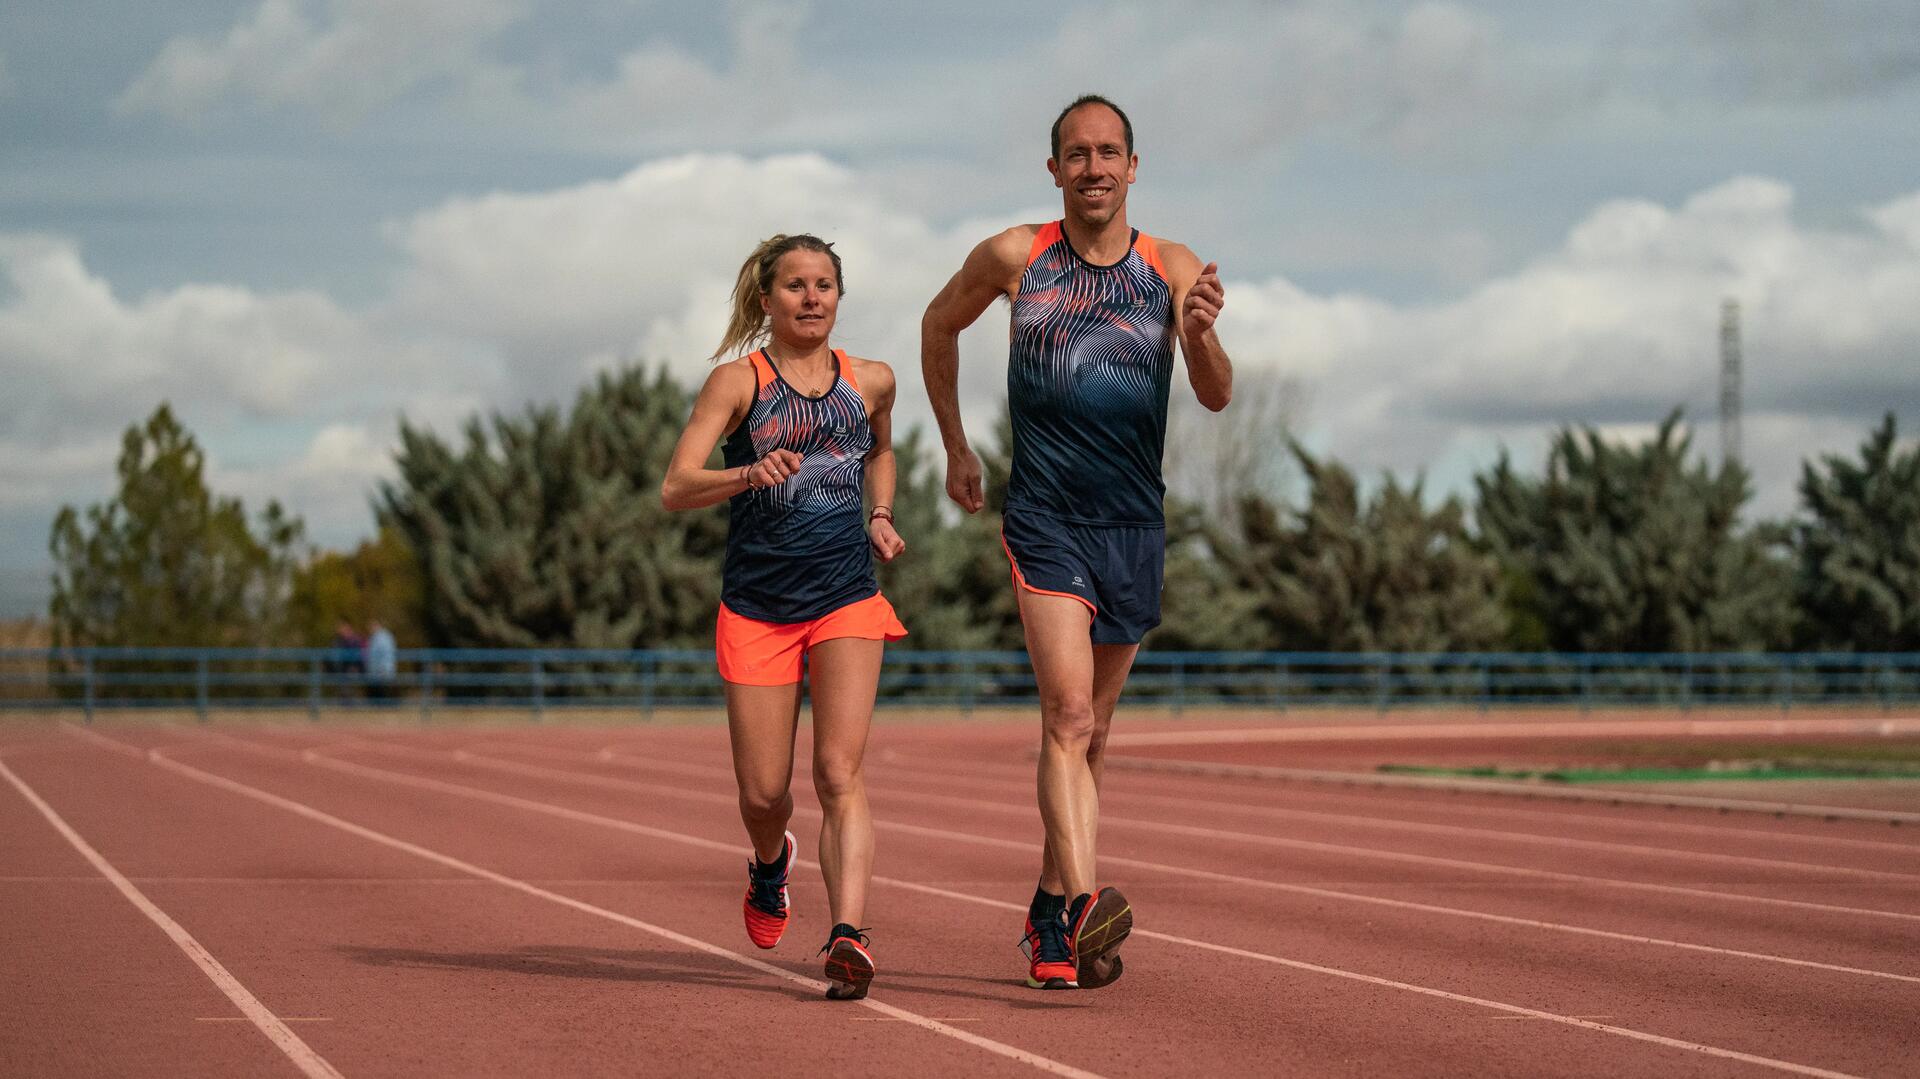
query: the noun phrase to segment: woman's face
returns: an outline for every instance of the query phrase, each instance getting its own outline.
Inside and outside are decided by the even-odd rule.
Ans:
[[[801,249],[787,252],[776,263],[769,290],[762,298],[763,308],[769,317],[773,338],[788,346],[808,349],[820,347],[825,343],[835,322],[840,294],[832,260],[826,253]]]

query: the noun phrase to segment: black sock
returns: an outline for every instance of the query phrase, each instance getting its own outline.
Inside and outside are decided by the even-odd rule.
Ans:
[[[753,861],[753,873],[762,878],[774,878],[784,871],[789,860],[787,849],[783,840],[782,854],[775,862],[769,863],[760,861],[756,851]]]
[[[1042,887],[1038,887],[1029,908],[1029,919],[1037,924],[1050,918],[1058,919],[1066,907],[1066,899],[1064,895],[1049,893]]]
[[[1071,929],[1091,900],[1091,894],[1084,893],[1074,899],[1068,909],[1067,924]]]

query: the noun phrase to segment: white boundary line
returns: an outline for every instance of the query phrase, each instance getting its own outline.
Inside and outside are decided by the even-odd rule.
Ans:
[[[1801,734],[1856,734],[1887,735],[1920,732],[1920,719],[1905,717],[1875,719],[1852,718],[1559,720],[1553,721],[1483,721],[1459,723],[1373,723],[1352,725],[1243,727],[1208,730],[1173,730],[1123,733],[1109,737],[1109,746],[1236,744],[1269,742],[1349,741],[1624,736],[1737,736]]]
[[[1843,1073],[1501,1002],[1185,937],[1137,929],[1133,935],[1314,973],[1486,1008],[1513,1015],[1542,1020],[1783,1071],[1832,1079],[1856,1079]],[[436,790],[564,818],[699,846],[735,850],[735,846],[511,795],[335,760],[318,750],[307,749],[300,755],[311,763],[349,773]],[[1024,910],[1016,904],[875,875],[874,882],[1007,910]],[[202,776],[239,788],[244,786],[202,772]],[[155,756],[157,761],[180,769],[189,767]],[[995,842],[1030,849],[1030,845],[1007,841]],[[910,827],[912,831],[937,831]]]
[[[1135,792],[1127,798],[1198,808],[1217,808],[1262,816],[1323,821],[1391,831],[1483,838],[1495,841],[1563,848],[1578,848],[1691,860],[1714,861],[1790,871],[1824,873],[1903,881],[1920,881],[1920,874],[1750,856],[1482,828],[1281,807],[1262,806]],[[608,749],[597,751],[595,759],[677,772],[699,771],[715,776],[732,775],[731,769],[680,762],[659,762]],[[1162,827],[1162,822],[1103,816],[1103,821],[1151,828]],[[958,798],[916,788],[910,796],[922,799]],[[970,780],[928,772],[920,774],[966,786]],[[908,792],[869,784],[869,791],[908,796]],[[1241,838],[1241,833],[1225,832],[1228,837]],[[1030,792],[1031,780],[1019,786]],[[456,758],[472,750],[455,751]],[[1920,847],[1912,851],[1920,857]]]
[[[67,842],[145,916],[161,929],[200,970],[303,1074],[313,1079],[343,1079],[340,1072],[297,1036],[216,959],[188,931],[153,903],[82,837],[21,778],[0,761],[0,775],[13,785]]]
[[[144,755],[150,762],[203,783],[235,793],[480,879],[666,939],[681,946],[736,963],[816,992],[824,992],[827,983],[806,978],[771,964],[632,917],[566,896],[340,818],[308,805],[171,759],[162,749],[148,749]],[[869,1009],[1046,1072],[1081,1079],[1103,1079],[1099,1075],[946,1024],[868,997],[857,1002]],[[332,1070],[319,1074],[337,1076]]]
[[[1226,839],[1318,852],[1605,887],[1701,897],[1720,901],[1743,902],[1840,914],[1920,922],[1920,914],[1745,894],[1643,881],[1628,880],[1345,845],[1110,816],[1102,816],[1103,823],[1175,834]],[[868,790],[921,800],[956,803],[1002,813],[1026,813],[1025,806],[918,791],[905,793],[870,786]],[[650,763],[602,751],[598,758],[615,762]],[[1149,865],[1133,860],[1103,855],[1114,864]],[[454,759],[485,760],[465,751],[453,751]],[[383,743],[360,743],[370,748],[395,752]],[[1868,870],[1835,870],[1839,872],[1878,874]],[[690,793],[678,788],[667,788],[679,794]]]

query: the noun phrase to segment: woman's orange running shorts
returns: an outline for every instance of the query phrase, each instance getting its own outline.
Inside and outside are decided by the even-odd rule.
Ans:
[[[804,654],[820,641],[843,638],[892,641],[908,635],[885,596],[877,592],[871,596],[835,610],[819,618],[799,623],[772,623],[751,619],[734,612],[723,603],[720,607],[716,631],[716,650],[719,672],[726,681],[742,685],[775,686],[801,682]]]

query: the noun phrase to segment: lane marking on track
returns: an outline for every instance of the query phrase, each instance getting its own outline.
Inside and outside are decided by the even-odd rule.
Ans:
[[[1309,972],[1500,1011],[1518,1017],[1541,1020],[1792,1073],[1835,1079],[1859,1079],[1849,1074],[1521,1006],[1191,938],[1136,928],[1132,935]],[[310,748],[300,754],[311,763],[407,785],[416,785],[607,827],[675,840],[699,847],[719,847],[737,853],[737,844],[726,844],[524,798],[335,760]],[[1011,911],[1025,911],[1020,905],[875,875],[874,882]],[[255,790],[204,772],[210,778],[250,792]],[[159,762],[187,768],[155,755]],[[1007,841],[1010,845],[1032,850],[1031,846]]]
[[[172,759],[158,748],[145,752],[147,761],[200,782],[274,806],[364,839],[574,910],[609,920],[715,957],[724,959],[821,994],[828,983],[804,977],[762,961],[653,924],[549,890],[329,814],[311,806]],[[886,1016],[959,1041],[1046,1072],[1083,1079],[1103,1079],[1098,1074],[963,1030],[869,997],[856,1003]],[[329,1068],[326,1072],[309,1074],[339,1075]]]
[[[1908,983],[1920,983],[1919,976],[1607,930],[1337,890],[1329,888],[1265,880],[1112,855],[1102,857],[1114,864],[1236,886],[1248,886],[1290,893],[1585,936],[1616,941],[1746,959]],[[593,786],[658,793],[730,805],[737,799],[706,792],[496,760],[468,753],[463,761],[482,767]],[[949,840],[1034,852],[1040,848],[1024,842],[876,819],[875,827]],[[439,762],[448,751],[417,750],[406,747],[361,743],[359,747],[396,755],[423,755]],[[471,797],[496,793],[455,784],[443,784]],[[323,757],[327,765],[361,770],[369,767]],[[819,817],[818,810],[796,805],[796,813]],[[406,780],[440,785],[443,781],[407,776]],[[497,795],[511,804],[527,801],[510,795]],[[381,769],[368,770],[388,776],[404,776]],[[738,847],[719,843],[718,847],[732,851]]]
[[[159,927],[260,1032],[282,1051],[301,1073],[313,1079],[342,1079],[341,1074],[286,1026],[183,927],[152,902],[96,850],[17,774],[0,761],[0,778],[5,778],[87,862],[94,866],[137,909]]]
[[[1185,808],[1214,809],[1284,819],[1316,820],[1374,828],[1430,834],[1489,838],[1505,842],[1667,856],[1805,871],[1846,873],[1895,879],[1920,880],[1920,875],[1837,865],[1571,837],[1344,813],[1131,791],[1125,796],[1128,802],[1148,802]],[[891,771],[896,777],[903,772],[917,781],[924,779],[943,780],[961,786],[992,786],[1032,793],[1033,784],[1031,775],[1022,783],[989,777],[972,780],[935,772],[908,768]],[[1874,844],[1876,849],[1893,849],[1920,856],[1920,845]],[[1788,838],[1802,838],[1826,844],[1834,842],[1830,837],[1792,836]],[[1555,821],[1563,826],[1579,819],[1561,815]],[[1706,830],[1722,839],[1732,830]],[[1755,833],[1772,839],[1775,835]]]
[[[1286,848],[1459,870],[1467,870],[1575,884],[1682,895],[1841,914],[1920,922],[1920,914],[1717,891],[1711,889],[1611,878],[1370,848],[1113,816],[1102,816],[1102,823],[1181,835],[1261,844]],[[901,792],[869,786],[869,792],[900,795],[920,802],[935,801],[966,805],[993,812],[1027,814],[1031,807],[917,791]],[[488,760],[469,753],[455,759]],[[1125,859],[1112,859],[1118,864],[1127,864]]]
[[[308,1017],[283,1016],[279,1017],[282,1022],[328,1022],[335,1021],[330,1017]],[[234,1017],[197,1017],[195,1021],[200,1022],[235,1022],[248,1021],[248,1017],[240,1016]]]
[[[1850,733],[1886,735],[1920,732],[1920,719],[1814,719],[1708,720],[1600,720],[1536,722],[1483,722],[1456,724],[1383,724],[1306,727],[1279,727],[1125,733],[1109,737],[1108,746],[1158,746],[1276,742],[1569,737],[1596,736],[1683,736],[1821,734]]]
[[[1297,779],[1345,788],[1359,786],[1376,788],[1373,793],[1361,794],[1330,790],[1325,793],[1370,805],[1406,806],[1408,810],[1497,817],[1504,821],[1527,819],[1555,825],[1617,826],[1716,837],[1737,836],[1920,855],[1920,843],[1906,843],[1784,831],[1768,831],[1724,825],[1706,825],[1585,812],[1585,802],[1609,802],[1608,808],[1638,809],[1646,803],[1670,809],[1669,800],[1662,797],[1651,803],[1618,800],[1609,794],[1569,799],[1568,812],[1554,813],[1501,806],[1463,805],[1429,799],[1410,800],[1396,797],[1400,787],[1373,781],[1408,777],[1377,777],[1369,773],[1307,773],[1256,777],[1223,775],[1216,766],[1185,768],[1136,768],[1123,766],[1125,775],[1176,782],[1185,777]],[[947,771],[922,771],[915,773],[958,785],[991,785],[1032,793],[1033,773],[1030,767],[1013,772],[1012,766],[979,760],[968,762],[975,771],[960,777],[950,771],[951,762],[931,762],[891,747],[881,751],[880,758],[896,764],[942,765]],[[641,748],[627,742],[610,744],[594,752],[594,758],[668,771],[716,771],[731,775],[730,768],[658,761],[635,755]],[[1129,789],[1126,798],[1150,797],[1186,804],[1229,805],[1236,809],[1293,813],[1314,812],[1281,806],[1253,806],[1243,802],[1221,803]],[[485,742],[534,755],[579,760],[583,751],[508,742]],[[1531,785],[1523,789],[1483,791],[1437,787],[1428,791],[1451,794],[1485,793],[1497,797],[1529,796],[1543,792]],[[1720,809],[1720,800],[1710,798],[1708,806],[1692,808]],[[1884,823],[1884,814],[1874,813],[1868,823]],[[987,769],[1009,774],[1008,778],[981,773]],[[1527,834],[1493,830],[1495,834],[1514,836]],[[1381,822],[1398,818],[1362,817]],[[1769,811],[1774,803],[1759,803]]]

